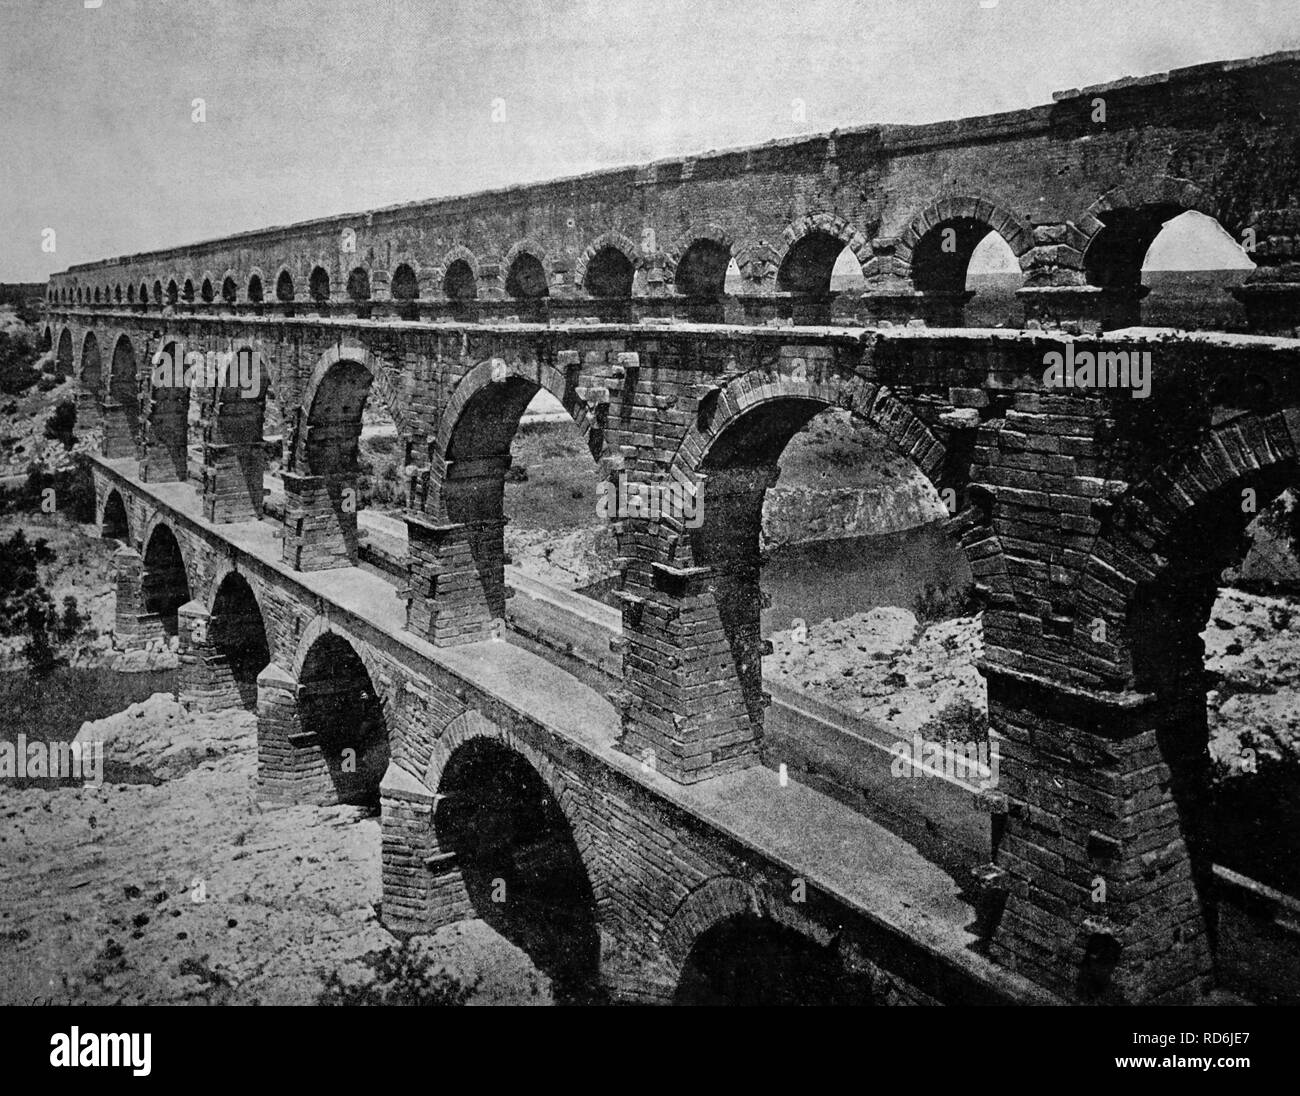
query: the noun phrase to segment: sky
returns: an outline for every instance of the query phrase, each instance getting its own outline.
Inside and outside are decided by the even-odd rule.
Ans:
[[[629,0],[97,0],[0,0],[0,228],[8,245],[0,253],[0,281],[37,281],[77,263],[321,216],[550,178],[615,165],[875,122],[918,123],[1049,103],[1052,91],[1204,62],[1300,48],[1300,4],[1295,0]],[[41,249],[53,228],[54,253]]]

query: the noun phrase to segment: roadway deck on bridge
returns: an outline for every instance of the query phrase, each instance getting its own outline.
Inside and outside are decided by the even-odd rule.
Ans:
[[[620,726],[616,710],[603,695],[541,657],[508,642],[489,641],[439,649],[405,631],[405,603],[391,581],[360,567],[298,573],[282,563],[278,524],[268,520],[214,525],[202,517],[199,495],[189,483],[142,483],[134,459],[109,461],[96,456],[95,461],[129,486],[134,494],[148,497],[215,541],[224,541],[278,574],[285,587],[297,587],[314,596],[327,610],[356,617],[434,666],[445,669],[586,752],[774,864],[859,913],[888,932],[906,939],[995,992],[1022,1001],[1054,1001],[1045,991],[980,955],[972,930],[977,914],[952,877],[897,835],[837,801],[792,779],[783,788],[776,772],[760,766],[685,786],[642,766],[615,746]],[[386,532],[397,531],[391,519],[381,522]]]

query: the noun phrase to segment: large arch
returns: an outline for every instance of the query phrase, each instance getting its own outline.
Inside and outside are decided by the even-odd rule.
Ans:
[[[752,370],[707,397],[667,472],[656,481],[682,509],[644,530],[655,537],[657,559],[635,558],[626,573],[624,589],[640,597],[661,599],[665,588],[660,568],[687,576],[700,574],[700,594],[690,602],[694,628],[720,636],[712,650],[683,656],[702,661],[690,671],[710,680],[714,706],[710,716],[723,724],[734,740],[732,753],[714,753],[716,763],[738,765],[755,749],[764,721],[763,658],[769,646],[763,638],[762,551],[763,502],[780,473],[779,459],[794,436],[818,414],[837,407],[870,426],[883,443],[911,462],[936,491],[936,503],[947,487],[960,492],[964,470],[923,422],[885,387],[823,363],[790,360],[775,378],[769,370]],[[639,710],[631,709],[632,745],[656,749],[661,771],[689,756],[673,742],[656,735],[653,722],[641,723]],[[677,641],[646,613],[641,631],[629,638],[633,648]],[[633,537],[640,540],[642,518],[625,520]],[[650,682],[636,679],[634,689],[649,690]],[[642,672],[633,659],[633,676]]]
[[[1088,713],[1059,709],[1083,755],[1096,760],[1095,786],[1135,789],[1129,794],[1088,802],[1089,822],[1098,832],[1123,834],[1103,874],[1133,879],[1123,897],[1126,908],[1142,911],[1138,918],[1118,917],[1110,936],[1111,966],[1124,962],[1123,977],[1143,982],[1153,994],[1184,984],[1190,975],[1209,979],[1224,941],[1217,920],[1220,856],[1251,858],[1258,842],[1240,838],[1260,812],[1285,817],[1272,792],[1290,797],[1289,834],[1282,837],[1288,860],[1300,820],[1294,768],[1275,789],[1261,776],[1253,796],[1226,800],[1212,782],[1204,639],[1225,566],[1242,558],[1245,526],[1300,474],[1300,430],[1295,409],[1272,412],[1241,409],[1206,429],[1182,451],[1158,463],[1116,501],[1097,507],[1101,528],[1079,579],[1073,614],[1073,665],[1102,669],[1114,696],[1106,729],[1094,727]],[[1042,806],[1037,787],[1049,788],[1066,764],[1044,754],[1037,783],[1023,793],[1031,812]],[[1017,885],[1036,869],[1011,861]],[[1081,984],[1080,992],[1102,992],[1106,979]],[[1064,737],[1055,728],[1045,741],[1049,750]],[[1234,831],[1235,839],[1221,844],[1215,833]],[[1152,872],[1149,849],[1161,849]],[[1161,773],[1158,782],[1142,778],[1153,771]],[[1026,834],[1011,832],[1022,849]]]
[[[271,660],[265,619],[254,589],[243,575],[232,569],[226,571],[214,585],[208,628],[208,641],[215,656],[212,673],[221,684],[228,684],[232,699],[248,710],[256,711],[258,698],[257,677]]]
[[[61,377],[70,377],[74,375],[73,342],[71,328],[64,327],[59,334],[55,354],[55,373]]]
[[[103,453],[109,460],[137,456],[139,451],[140,405],[140,382],[136,350],[132,338],[123,332],[117,338],[114,344],[107,387],[107,398],[104,404],[104,426]]]
[[[595,846],[576,796],[553,763],[525,741],[472,711],[455,719],[437,740],[425,768],[424,783],[438,797],[432,819],[434,848],[452,863],[467,915],[476,914],[525,950],[550,977],[558,1001],[565,1003],[592,1003],[599,1000],[600,955],[599,908],[605,889],[595,856]]]
[[[506,475],[512,463],[511,447],[524,411],[541,388],[559,400],[583,434],[594,459],[603,451],[603,434],[582,397],[556,368],[540,362],[507,362],[499,359],[480,363],[459,382],[443,414],[430,454],[443,473],[432,481],[424,509],[439,518],[459,527],[457,554],[463,549],[473,561],[474,584],[459,595],[467,601],[461,608],[480,625],[505,616],[504,543]]]
[[[101,538],[118,540],[124,545],[130,545],[130,535],[128,513],[120,492],[115,489],[110,490],[104,501],[99,524]]]
[[[98,338],[93,330],[87,332],[82,339],[76,372],[82,392],[92,397],[97,404],[103,397],[102,356]]]
[[[847,972],[837,950],[837,940],[826,931],[793,916],[787,906],[767,898],[752,885],[734,876],[716,876],[697,886],[675,910],[661,939],[656,981],[672,994],[673,1003],[687,1005],[859,1005],[873,1003],[869,979]]]
[[[148,425],[144,457],[141,467],[142,478],[147,482],[185,481],[187,477],[190,388],[184,382],[183,343],[168,340],[149,364],[150,369]]]
[[[369,374],[370,379],[360,401],[363,405],[369,393],[369,384],[374,385],[376,395],[397,426],[399,434],[405,434],[408,413],[403,395],[394,383],[382,360],[361,345],[347,344],[333,347],[324,353],[315,365],[300,402],[305,421],[311,423],[311,409],[316,403],[331,374],[340,363],[355,363]],[[301,457],[301,453],[290,454],[292,460]],[[305,443],[304,439],[299,439],[300,447]]]
[[[313,376],[302,404],[306,426],[300,445],[302,466],[310,475],[330,477],[355,475],[358,444],[362,427],[362,411],[376,373],[366,356],[337,353],[327,367]]]
[[[355,564],[358,550],[357,511],[361,504],[360,465],[359,460],[364,408],[376,381],[384,382],[376,394],[387,406],[395,394],[392,384],[372,355],[360,348],[336,346],[321,357],[288,429],[289,439],[286,455],[293,479],[286,479],[286,487],[296,486],[289,499],[286,525],[285,556],[296,568],[310,570]],[[311,514],[318,534],[304,539],[301,517]],[[320,519],[327,521],[328,533],[320,535]],[[400,432],[403,419],[393,416]]]
[[[295,663],[301,731],[311,736],[325,769],[336,801],[374,808],[379,806],[379,786],[389,762],[390,750],[385,708],[369,668],[350,640],[337,630],[324,626],[304,634]]]
[[[164,522],[158,520],[149,531],[145,543],[141,581],[143,611],[151,617],[164,636],[176,636],[179,632],[178,609],[191,599],[189,578],[184,558],[177,538],[171,527]]]

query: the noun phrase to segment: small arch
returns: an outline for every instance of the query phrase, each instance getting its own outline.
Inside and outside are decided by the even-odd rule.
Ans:
[[[419,287],[417,273],[409,263],[400,263],[394,270],[390,283],[390,294],[393,299],[406,301],[415,300],[419,297]]]
[[[138,303],[142,309],[147,308],[149,295],[148,290],[147,283],[142,281],[139,288]]]
[[[156,279],[153,288],[153,297],[155,304],[162,306],[164,299],[164,288],[160,279]]]
[[[625,299],[631,297],[635,275],[635,264],[623,250],[613,244],[606,244],[594,252],[586,262],[582,286],[591,297],[606,299]]]
[[[846,245],[840,237],[826,231],[813,231],[804,235],[789,248],[778,269],[777,278],[777,291],[808,297],[827,297],[830,293],[835,265]]]
[[[365,267],[356,267],[349,274],[346,286],[348,297],[355,302],[368,302],[371,298],[371,290],[369,272]]]
[[[200,293],[201,301],[206,304],[212,303],[215,297],[213,285],[211,278],[205,275],[201,286]]]
[[[224,303],[232,305],[236,303],[237,299],[237,285],[235,279],[230,275],[226,275],[223,280],[222,287],[222,299]]]
[[[317,303],[329,303],[331,293],[330,278],[328,273],[322,266],[317,266],[312,269],[309,279],[309,294],[312,300]]]
[[[173,307],[179,302],[179,288],[176,280],[173,278],[169,280],[166,291],[166,300],[168,305]]]
[[[732,260],[732,248],[721,240],[705,237],[694,241],[684,250],[675,265],[675,288],[680,295],[704,300],[715,301],[725,296],[728,267]]]
[[[195,299],[195,289],[193,279],[188,276],[184,281],[181,292],[181,300],[188,304],[192,304]]]
[[[442,285],[443,295],[449,300],[456,302],[470,301],[477,298],[477,276],[469,261],[463,258],[458,258],[451,262],[446,269]]]
[[[263,303],[264,295],[263,282],[260,273],[255,272],[250,275],[247,285],[246,297],[249,302],[255,305]]]
[[[120,283],[115,286],[114,295],[115,302],[119,304],[122,303],[123,295],[123,290]]]
[[[549,296],[549,279],[546,266],[539,256],[531,251],[520,249],[513,249],[506,263],[505,291],[507,296],[514,299],[533,300]]]
[[[398,304],[397,311],[400,319],[414,320],[418,318],[418,307],[412,303],[418,299],[420,292],[417,273],[409,263],[400,263],[393,272],[390,282],[390,298]]]
[[[895,251],[896,273],[911,277],[916,288],[964,288],[967,268],[975,250],[991,232],[997,232],[1019,261],[1033,248],[1032,233],[1028,224],[998,201],[977,195],[951,195],[933,202],[918,213],[899,235]]]
[[[294,299],[294,285],[292,277],[288,269],[282,269],[277,276],[275,290],[276,300],[281,303],[291,303]]]
[[[847,246],[860,262],[866,248],[866,241],[863,235],[841,217],[827,213],[818,213],[805,216],[786,229],[785,236],[788,245],[777,261],[777,290],[803,297],[824,298],[830,295],[832,274],[837,260]]]
[[[1083,237],[1082,267],[1089,284],[1110,288],[1140,285],[1142,264],[1148,250],[1167,222],[1185,211],[1197,211],[1213,218],[1217,211],[1213,202],[1202,188],[1190,180],[1164,175],[1134,180],[1111,188],[1090,205],[1078,224]]]
[[[101,293],[99,287],[95,287],[93,294],[93,300],[95,304],[101,303]]]

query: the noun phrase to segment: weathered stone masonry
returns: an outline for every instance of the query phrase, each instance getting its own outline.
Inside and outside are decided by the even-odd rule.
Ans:
[[[127,644],[178,634],[188,703],[257,705],[261,788],[280,800],[383,799],[385,918],[407,931],[467,915],[469,897],[457,858],[438,845],[439,781],[485,737],[527,760],[570,827],[598,910],[605,981],[628,996],[665,997],[694,930],[741,911],[799,920],[801,930],[879,974],[881,925],[789,906],[781,873],[758,865],[665,790],[733,779],[758,763],[763,739],[758,524],[788,438],[822,408],[848,408],[957,501],[950,529],[966,550],[983,602],[990,722],[1002,749],[1002,784],[982,800],[1003,822],[985,887],[1006,897],[987,942],[995,961],[1068,1000],[1189,1000],[1213,983],[1215,894],[1204,830],[1208,781],[1201,641],[1215,580],[1247,519],[1240,492],[1253,488],[1261,506],[1295,478],[1300,442],[1295,109],[1298,61],[1285,55],[1072,92],[1033,112],[926,127],[884,127],[440,203],[427,203],[76,269],[51,280],[51,345],[76,347],[76,371],[105,426],[105,463],[94,473],[104,531],[121,537],[117,636]],[[622,683],[609,693],[622,763],[591,753],[438,663],[460,649],[491,660],[505,603],[502,492],[518,415],[542,387],[569,409],[601,478],[702,492],[704,524],[626,516],[615,523],[622,575]],[[238,565],[247,596],[230,581],[220,533],[263,540],[260,454],[264,400],[203,392],[202,525],[180,515],[162,522],[156,497],[186,489],[175,394],[151,391],[146,362],[176,339],[201,350],[255,350],[283,409],[286,507],[278,544]],[[1239,291],[1257,336],[1098,331],[1138,318],[1141,256],[1165,219],[1186,208],[1213,213],[1233,234],[1255,229],[1257,269]],[[308,579],[358,562],[354,489],[362,404],[373,394],[392,410],[410,466],[407,584],[383,596],[404,607],[401,641],[329,605]],[[986,230],[999,231],[1022,260],[1026,317],[1065,328],[1020,331],[753,324],[756,319],[958,319],[969,253]],[[1152,391],[1045,389],[1045,353],[1150,352]],[[973,982],[917,961],[888,973],[914,997],[970,998]],[[845,243],[860,257],[870,290],[861,301],[831,300],[822,279]],[[344,773],[320,712],[348,712],[361,769]],[[707,296],[725,254],[739,260],[750,290],[741,300]],[[255,604],[268,662],[228,639]],[[300,287],[296,298],[244,302],[253,274],[263,285]],[[1087,105],[1106,97],[1108,127],[1091,129]],[[953,266],[935,240],[948,227],[960,243]],[[317,665],[353,667],[329,688]],[[722,315],[752,322],[727,326],[682,322]],[[484,322],[502,316],[587,322]]]

